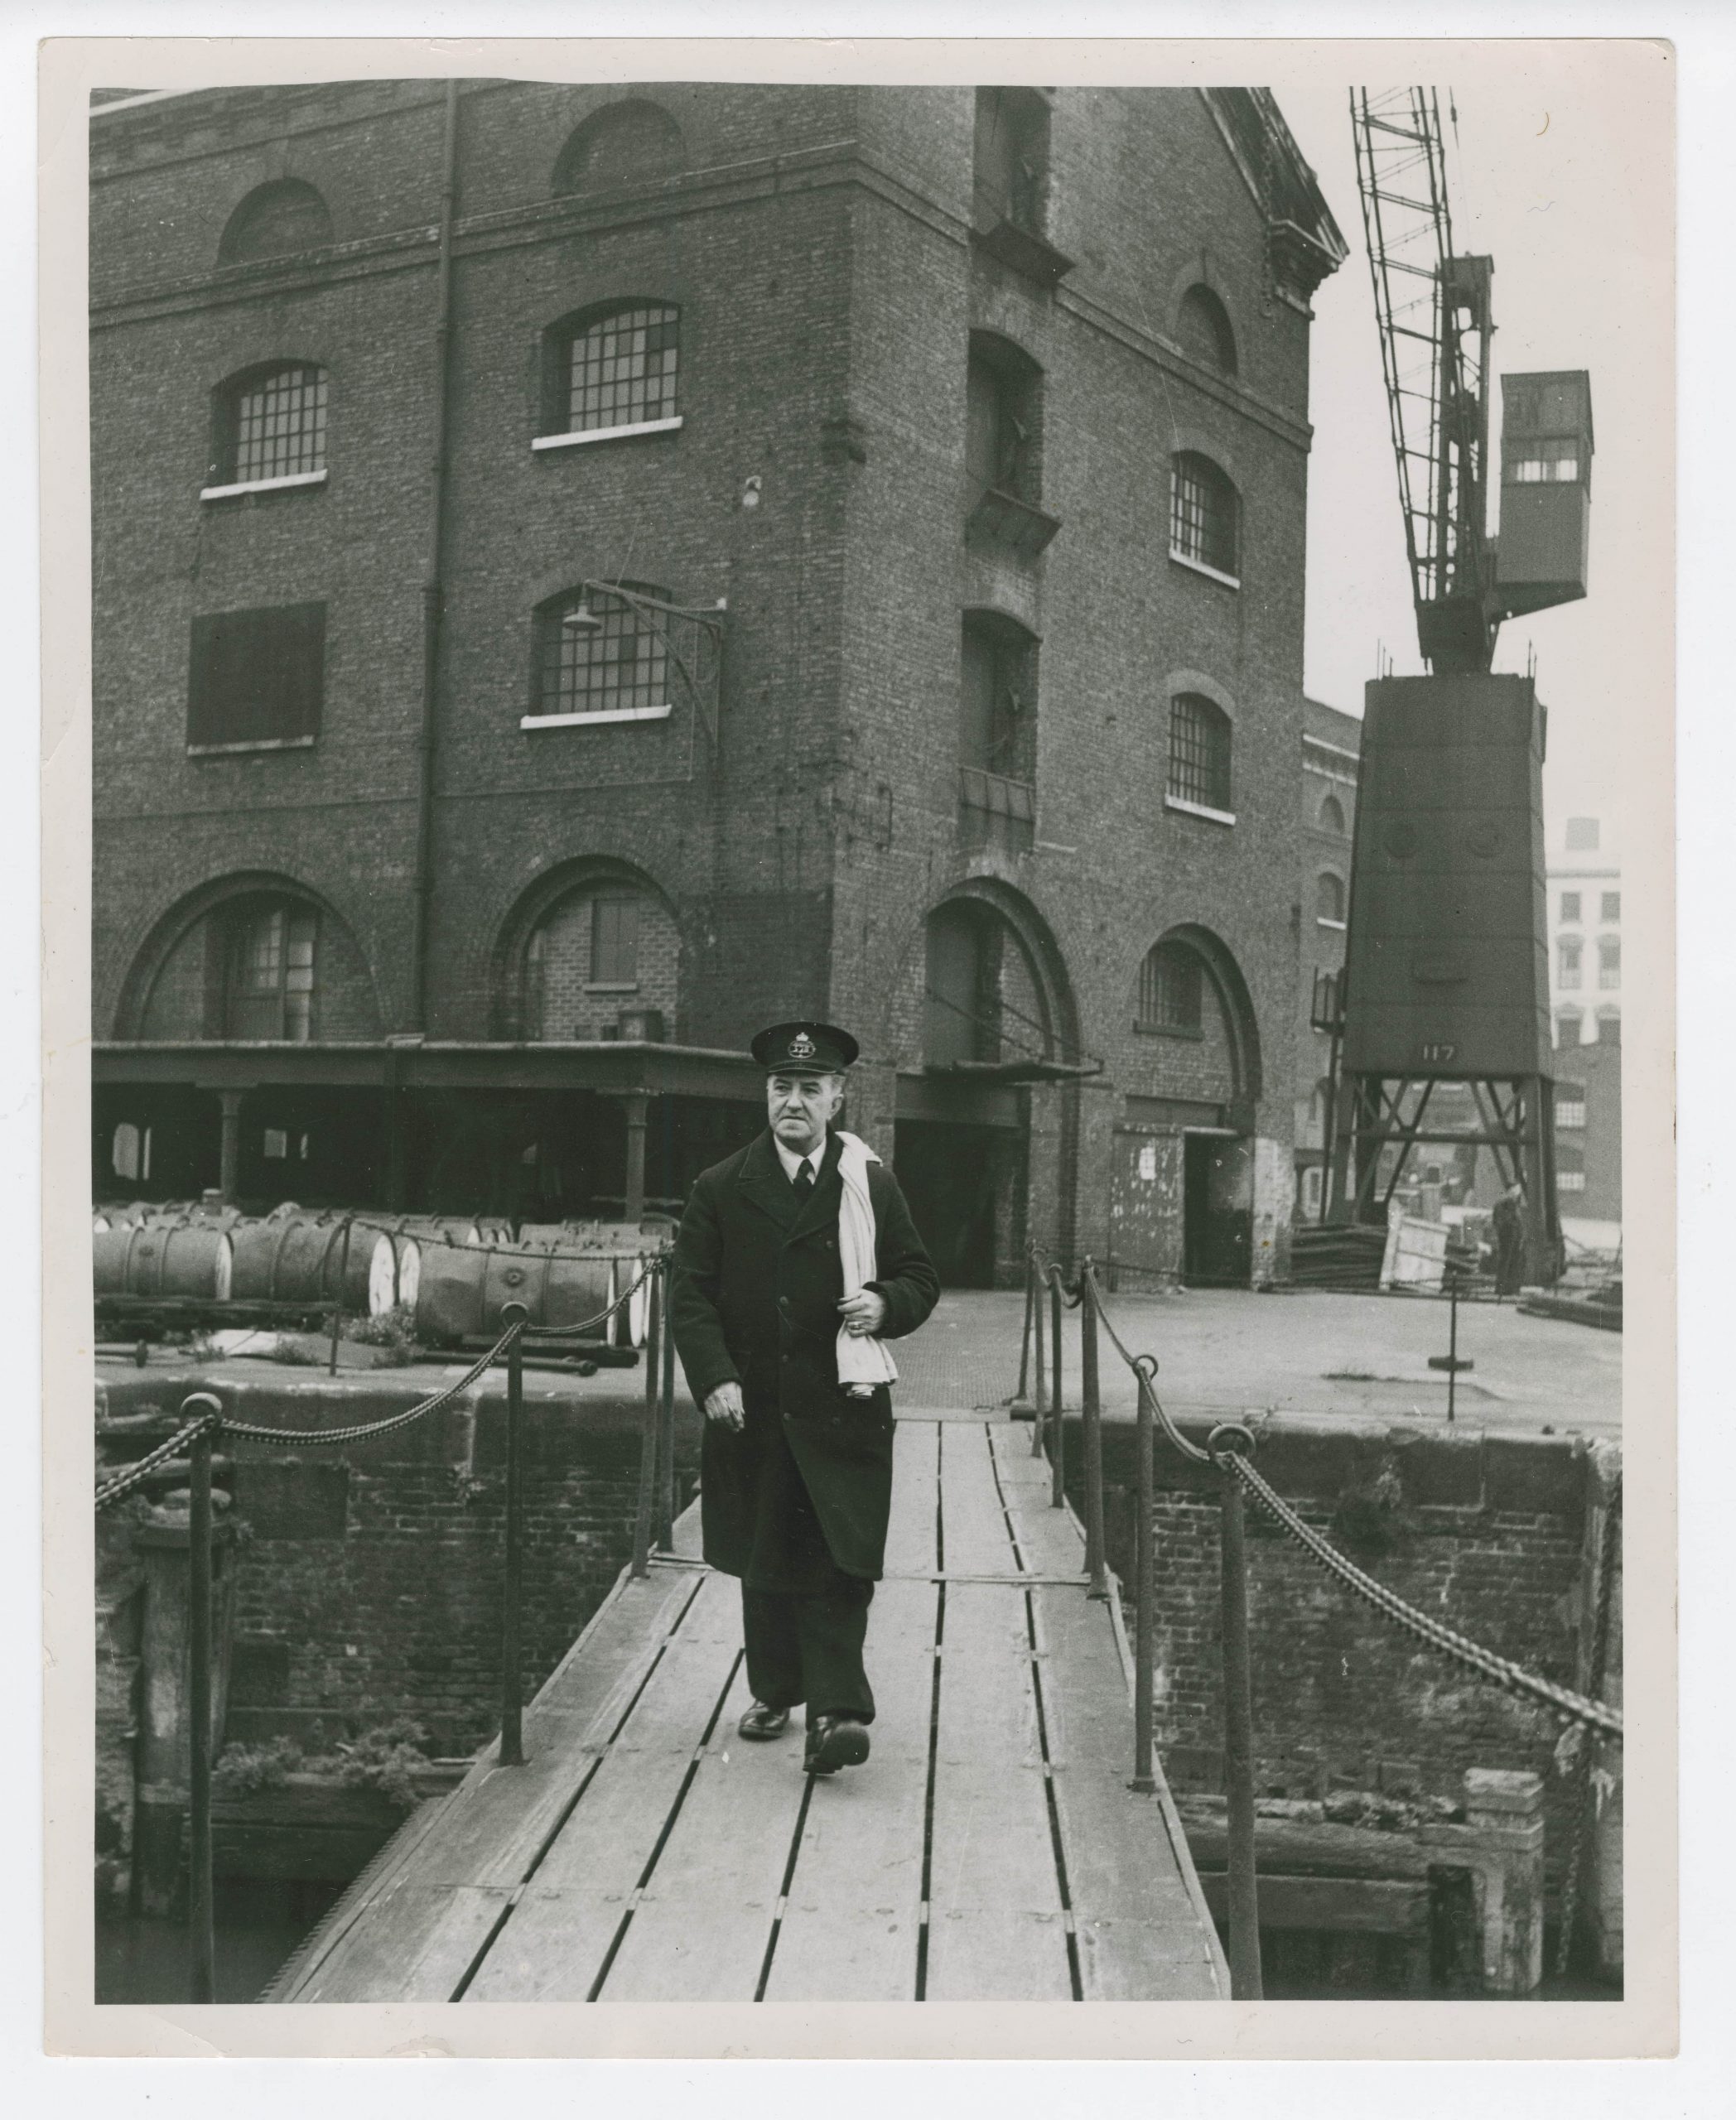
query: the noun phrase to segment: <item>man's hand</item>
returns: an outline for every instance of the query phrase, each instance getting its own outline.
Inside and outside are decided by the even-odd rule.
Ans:
[[[704,1403],[704,1410],[707,1419],[719,1423],[733,1430],[740,1431],[744,1426],[745,1411],[741,1385],[737,1381],[731,1380],[718,1385],[707,1396]]]
[[[865,1288],[856,1294],[842,1299],[838,1305],[846,1329],[852,1336],[861,1337],[875,1334],[885,1320],[888,1308],[884,1297],[875,1291]]]

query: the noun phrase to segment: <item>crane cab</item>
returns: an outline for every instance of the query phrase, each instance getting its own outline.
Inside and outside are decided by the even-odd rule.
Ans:
[[[1508,374],[1502,377],[1502,407],[1501,499],[1496,574],[1499,604],[1505,615],[1518,615],[1579,599],[1586,595],[1590,474],[1594,442],[1589,376],[1584,370]]]

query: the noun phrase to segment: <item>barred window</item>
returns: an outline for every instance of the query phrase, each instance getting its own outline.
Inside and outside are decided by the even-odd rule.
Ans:
[[[228,386],[220,402],[219,449],[214,470],[217,483],[243,484],[326,469],[327,380],[323,368],[296,363],[254,374]]]
[[[1150,951],[1140,966],[1136,1028],[1144,1030],[1198,1031],[1202,1025],[1203,992],[1203,963],[1196,953],[1179,943],[1159,943]]]
[[[668,590],[639,582],[618,585],[627,595],[614,595],[605,590],[571,591],[544,605],[538,614],[538,677],[534,712],[540,716],[631,715],[667,707],[667,655],[664,634],[629,600],[631,595],[666,603],[671,600]],[[591,624],[571,624],[571,619],[588,615]]]
[[[566,358],[562,365],[564,398],[556,407],[555,431],[574,432],[644,423],[675,417],[680,311],[673,306],[639,303],[624,306],[583,323],[565,342]]]
[[[311,1036],[317,913],[306,904],[246,903],[231,922],[225,984],[224,1036],[234,1039],[307,1042]]]
[[[1227,813],[1232,808],[1231,726],[1227,716],[1211,701],[1199,695],[1179,694],[1171,702],[1167,792],[1171,797]]]
[[[1201,455],[1184,451],[1173,459],[1170,541],[1172,555],[1234,577],[1239,573],[1239,501],[1234,485],[1219,467]]]

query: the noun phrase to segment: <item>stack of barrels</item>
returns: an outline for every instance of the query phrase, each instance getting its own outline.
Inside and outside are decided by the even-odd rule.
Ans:
[[[282,1303],[376,1317],[399,1308],[413,1314],[416,1338],[443,1346],[499,1332],[502,1306],[514,1300],[526,1304],[532,1324],[605,1337],[617,1345],[643,1346],[649,1317],[648,1268],[666,1244],[666,1231],[615,1223],[525,1224],[515,1236],[499,1219],[313,1212],[287,1202],[263,1217],[250,1217],[208,1197],[199,1202],[134,1203],[100,1207],[94,1214],[95,1294],[186,1302]],[[605,1316],[626,1289],[635,1290],[618,1316]]]

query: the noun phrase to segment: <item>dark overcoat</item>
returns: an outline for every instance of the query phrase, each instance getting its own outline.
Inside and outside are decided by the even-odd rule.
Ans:
[[[670,1310],[675,1344],[696,1403],[729,1380],[741,1384],[745,1418],[741,1431],[708,1419],[703,1431],[701,1491],[704,1559],[713,1567],[769,1591],[822,1588],[832,1568],[871,1581],[881,1575],[890,1496],[894,1424],[887,1388],[865,1400],[849,1397],[837,1382],[837,1344],[843,1283],[837,1223],[842,1193],[837,1135],[830,1134],[812,1195],[799,1204],[769,1130],[697,1179],[676,1241]],[[880,1337],[898,1338],[920,1326],[937,1302],[939,1282],[892,1173],[874,1163],[867,1173],[876,1227],[876,1289],[887,1304]]]

